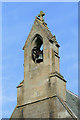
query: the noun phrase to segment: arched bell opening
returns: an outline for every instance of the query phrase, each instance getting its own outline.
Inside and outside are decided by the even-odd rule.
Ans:
[[[42,37],[36,36],[34,40],[32,51],[32,58],[35,63],[39,63],[43,62],[43,42],[41,38]]]

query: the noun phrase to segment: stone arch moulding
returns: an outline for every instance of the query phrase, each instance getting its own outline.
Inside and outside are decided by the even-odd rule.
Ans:
[[[43,38],[40,34],[36,34],[32,37],[31,41],[31,45],[35,39],[35,38],[39,37],[43,42]]]

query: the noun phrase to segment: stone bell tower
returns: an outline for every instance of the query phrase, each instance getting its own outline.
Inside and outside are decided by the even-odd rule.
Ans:
[[[52,35],[48,28],[46,23],[44,21],[43,17],[45,14],[41,11],[40,13],[35,19],[34,23],[30,32],[23,48],[24,52],[24,79],[19,85],[17,88],[17,106],[12,118],[16,116],[16,118],[65,118],[70,117],[69,113],[67,112],[68,110],[67,106],[66,105],[66,82],[64,78],[60,73],[59,65],[60,63],[59,51],[59,47],[60,47],[57,41],[55,36]]]
[[[59,58],[60,60],[59,53],[59,47],[60,47],[56,40],[56,37],[52,35],[48,28],[46,23],[44,21],[43,16],[45,15],[41,10],[40,14],[36,18],[34,22],[33,26],[25,44],[23,48],[24,50],[24,97],[23,104],[30,104],[36,102],[36,106],[37,104],[37,102],[43,101],[42,106],[46,109],[41,111],[48,112],[49,109],[49,113],[47,115],[47,113],[43,116],[46,117],[53,116],[53,113],[50,111],[52,111],[50,107],[54,107],[55,108],[54,111],[57,111],[57,97],[59,97],[63,100],[66,101],[66,82],[61,74],[60,75],[59,68]],[[24,117],[27,117],[26,113],[24,113]],[[45,104],[46,100],[47,102],[47,107]],[[55,112],[55,113],[57,117],[57,112]],[[26,111],[26,108],[24,108],[25,110],[23,111]],[[39,114],[44,114],[43,112]],[[42,50],[41,48],[42,46]],[[52,101],[51,99],[52,97]],[[48,102],[47,100],[48,98]],[[56,104],[56,108],[55,106]],[[42,109],[41,107],[40,109]],[[55,105],[52,105],[53,104]]]

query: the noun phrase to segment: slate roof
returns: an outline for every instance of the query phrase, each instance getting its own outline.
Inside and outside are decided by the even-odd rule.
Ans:
[[[80,115],[80,97],[79,97],[70,91],[68,90],[66,90],[66,101],[68,105],[73,112],[77,117]]]

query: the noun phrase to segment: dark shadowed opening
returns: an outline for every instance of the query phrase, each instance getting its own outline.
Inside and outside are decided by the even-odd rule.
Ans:
[[[41,38],[37,36],[37,37],[35,41],[34,46],[32,50],[32,58],[35,63],[39,63],[43,62],[43,41],[40,39]]]

